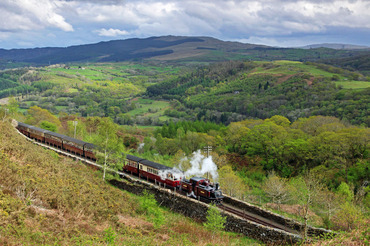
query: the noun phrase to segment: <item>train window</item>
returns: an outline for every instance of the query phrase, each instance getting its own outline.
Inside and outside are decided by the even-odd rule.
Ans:
[[[143,169],[142,165],[140,165],[140,169]]]

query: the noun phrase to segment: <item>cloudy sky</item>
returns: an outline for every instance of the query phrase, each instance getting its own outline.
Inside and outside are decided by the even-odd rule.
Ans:
[[[139,38],[167,35],[196,36],[210,36],[223,40],[238,41],[242,42],[284,47],[291,47],[319,43],[344,43],[370,46],[370,0],[306,0],[300,1],[288,0],[142,0],[0,0],[0,48],[61,47],[73,45],[92,43],[116,39]]]

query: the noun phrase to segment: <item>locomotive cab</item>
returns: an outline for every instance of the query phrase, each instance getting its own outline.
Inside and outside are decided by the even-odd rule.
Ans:
[[[210,202],[220,203],[222,201],[223,197],[222,193],[219,187],[218,183],[214,184],[211,183],[209,179],[207,179],[200,177],[194,177],[189,180],[185,179],[181,181],[181,189],[190,197],[201,199]]]

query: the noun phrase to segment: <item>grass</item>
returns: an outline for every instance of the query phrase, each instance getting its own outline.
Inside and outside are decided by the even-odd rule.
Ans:
[[[153,225],[150,218],[138,208],[140,197],[120,190],[102,181],[101,172],[30,143],[16,133],[10,123],[0,121],[0,151],[0,245],[29,245],[246,245],[260,245],[259,242],[235,233],[219,232],[213,233],[207,230],[203,225],[181,215],[174,213],[169,209],[158,207],[159,213],[163,215],[165,223],[158,228]]]
[[[139,99],[141,100],[133,101],[137,103],[137,108],[128,112],[127,114],[131,116],[143,116],[158,117],[162,116],[165,110],[169,107],[170,107],[170,103],[165,101],[156,101],[148,99]],[[166,119],[164,116],[161,118]]]
[[[339,81],[335,83],[337,84],[336,85],[340,86],[344,89],[365,89],[370,87],[370,82],[368,81]]]
[[[261,66],[254,70],[251,74],[269,73],[270,74],[286,74],[288,75],[300,73],[307,73],[316,76],[332,77],[335,73],[326,72],[326,71],[319,69],[312,65],[308,65],[301,62],[296,61],[292,61],[278,60],[280,61],[275,61],[270,63],[268,62],[258,62],[262,64],[266,64],[265,66]],[[267,64],[271,64],[270,66]]]

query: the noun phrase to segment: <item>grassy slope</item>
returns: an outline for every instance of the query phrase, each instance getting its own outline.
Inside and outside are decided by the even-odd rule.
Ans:
[[[331,78],[334,75],[338,75],[341,80],[334,82],[338,85],[342,85],[344,89],[362,89],[370,87],[370,81],[359,81],[349,80],[345,77],[341,75],[334,73],[328,72],[318,68],[313,65],[309,65],[299,62],[282,60],[280,61],[275,61],[272,63],[278,66],[271,69],[267,69],[260,67],[250,74],[258,74],[262,73],[271,74],[281,74],[290,75],[298,73],[307,73],[313,76],[318,77],[318,76],[327,77]],[[265,62],[260,62],[263,63]]]
[[[195,222],[161,208],[167,222],[159,229],[155,229],[145,216],[138,211],[138,198],[126,192],[121,191],[101,181],[101,173],[72,160],[59,156],[53,152],[31,144],[19,135],[15,131],[9,123],[0,122],[0,245],[17,245],[21,244],[30,245],[105,245],[110,241],[114,241],[116,245],[232,245],[258,244],[248,239],[233,234],[219,233],[214,235]]]
[[[89,64],[70,66],[70,69],[54,66],[38,69],[42,81],[53,84],[55,88],[46,91],[46,94],[41,93],[41,100],[45,102],[51,101],[50,94],[57,94],[57,100],[64,100],[70,103],[78,92],[83,93],[100,92],[104,90],[110,95],[109,99],[124,100],[128,101],[132,99],[137,95],[145,92],[147,86],[152,85],[170,77],[178,74],[182,68],[168,65],[165,66],[159,65],[128,63],[97,63],[93,64]],[[164,110],[168,107],[169,103],[162,101],[154,101],[149,104],[146,101],[135,101],[137,108],[127,114],[131,116],[138,116],[159,117],[159,120],[164,121],[168,120],[168,117],[163,116]],[[34,101],[34,97],[30,98],[24,97],[23,104],[29,107],[33,105],[38,105],[37,101]],[[67,111],[70,106],[53,106],[58,111]],[[25,112],[27,108],[23,108],[21,112]],[[150,107],[154,111],[148,112]],[[64,96],[59,96],[61,92]],[[49,106],[54,104],[53,101]]]

